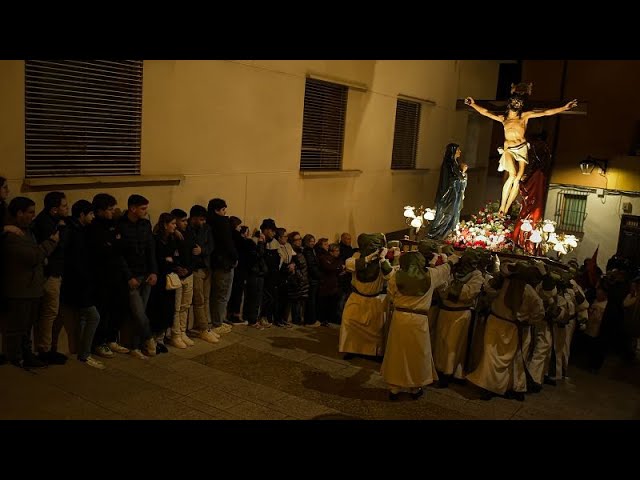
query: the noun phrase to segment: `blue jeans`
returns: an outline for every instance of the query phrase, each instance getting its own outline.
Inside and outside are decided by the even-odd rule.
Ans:
[[[210,301],[211,322],[213,328],[220,327],[226,318],[227,306],[231,293],[234,274],[234,269],[227,271],[223,269],[215,269],[212,273],[212,277]]]
[[[151,286],[146,281],[146,277],[138,277],[137,280],[141,283],[138,288],[129,290],[129,304],[131,312],[131,317],[133,329],[130,348],[133,349],[140,349],[143,343],[151,337],[150,321],[146,313],[146,309],[151,291]]]
[[[85,361],[90,356],[93,339],[98,325],[100,321],[100,316],[96,307],[92,306],[90,307],[78,309],[79,318],[78,343],[78,351],[77,356],[78,360]]]

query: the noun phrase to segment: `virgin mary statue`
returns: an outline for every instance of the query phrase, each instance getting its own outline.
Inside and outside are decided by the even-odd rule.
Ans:
[[[440,176],[438,188],[435,200],[436,208],[436,212],[435,217],[430,226],[427,237],[432,239],[441,240],[445,238],[451,231],[455,229],[460,219],[460,213],[463,205],[464,195],[467,184],[467,165],[459,160],[462,152],[458,144],[450,143],[446,148],[440,172]]]

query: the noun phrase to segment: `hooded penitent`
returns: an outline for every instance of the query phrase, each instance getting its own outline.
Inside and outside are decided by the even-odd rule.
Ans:
[[[514,317],[519,313],[522,306],[524,291],[527,284],[531,282],[531,278],[532,273],[527,263],[521,262],[515,262],[517,263],[505,264],[503,270],[504,274],[509,280],[509,284],[504,298],[505,304],[512,312]]]
[[[467,281],[471,278],[474,271],[478,269],[478,266],[481,261],[482,255],[479,250],[467,249],[464,252],[459,261],[454,267],[453,276],[454,278],[448,290],[447,299],[454,302],[458,302],[462,289]]]
[[[398,289],[402,295],[411,296],[421,296],[426,294],[430,287],[430,275],[425,269],[426,262],[424,256],[418,252],[407,252],[400,256],[400,269],[395,273],[396,284]]]
[[[358,236],[358,244],[360,256],[356,261],[356,278],[363,283],[368,283],[376,280],[380,272],[380,265],[379,261],[366,262],[365,257],[373,253],[386,246],[386,241],[385,236],[381,233],[367,234],[363,233]]]

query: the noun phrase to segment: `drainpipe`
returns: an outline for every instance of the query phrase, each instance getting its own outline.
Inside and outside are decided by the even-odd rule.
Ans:
[[[562,116],[557,114],[556,119],[556,125],[555,125],[553,142],[551,150],[551,159],[550,164],[547,169],[548,175],[547,179],[546,192],[544,196],[543,211],[542,209],[543,217],[546,211],[546,206],[548,198],[549,186],[552,171],[555,163],[558,144],[560,121]],[[567,72],[568,68],[568,61],[564,59],[560,85],[560,100],[564,100],[565,96]]]

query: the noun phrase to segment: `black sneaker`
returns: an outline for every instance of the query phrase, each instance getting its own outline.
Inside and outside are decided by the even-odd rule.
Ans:
[[[237,317],[232,317],[228,319],[227,320],[226,324],[227,323],[231,324],[233,326],[242,325],[246,325],[249,323],[248,322]]]
[[[418,391],[415,392],[410,394],[413,399],[416,400],[420,398],[424,393],[424,392],[423,388],[419,388]]]
[[[45,362],[51,365],[64,365],[69,358],[65,355],[56,351],[50,351],[45,353]]]
[[[437,384],[434,386],[439,389],[448,388],[450,376],[439,373],[439,378]]]
[[[48,365],[37,356],[33,354],[24,355],[24,359],[20,362],[20,366],[25,369],[38,368],[44,368]]]
[[[551,378],[552,377],[545,376],[543,382],[545,384],[550,385],[555,387],[557,384],[556,380]]]
[[[158,342],[157,344],[156,342],[156,354],[164,353],[168,353],[169,350],[168,349],[163,343]]]

